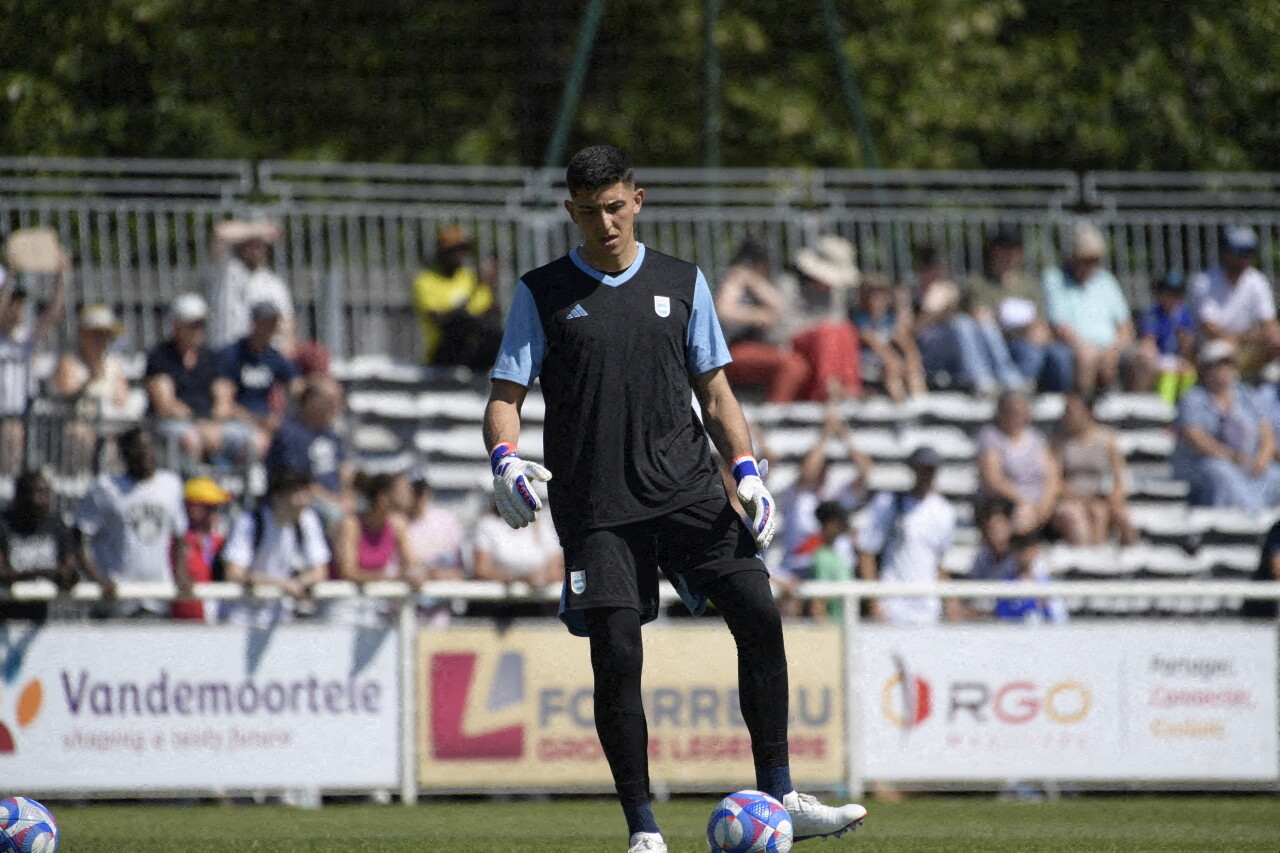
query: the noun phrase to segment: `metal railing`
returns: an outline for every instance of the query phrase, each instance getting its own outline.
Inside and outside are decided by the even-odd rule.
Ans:
[[[0,229],[45,225],[55,228],[75,258],[71,304],[63,331],[71,333],[75,309],[86,302],[103,301],[123,311],[128,345],[141,350],[163,336],[163,306],[179,291],[205,289],[211,276],[210,237],[214,223],[225,217],[274,217],[287,231],[273,263],[293,288],[303,334],[324,341],[340,356],[373,350],[416,359],[419,345],[411,308],[410,281],[433,252],[435,230],[453,222],[473,233],[477,258],[498,260],[500,297],[505,304],[520,272],[545,263],[574,246],[578,235],[559,204],[565,193],[560,170],[294,162],[98,160],[0,157]],[[642,168],[649,203],[638,225],[640,238],[661,251],[688,258],[716,280],[744,235],[759,236],[781,263],[821,233],[838,232],[856,243],[861,267],[903,280],[909,275],[912,245],[935,243],[957,275],[980,266],[982,241],[996,223],[1018,223],[1025,231],[1028,270],[1056,263],[1067,230],[1081,216],[1101,224],[1112,244],[1110,263],[1134,303],[1146,301],[1150,277],[1168,268],[1196,270],[1214,262],[1216,229],[1227,223],[1251,224],[1260,234],[1259,268],[1275,281],[1280,263],[1280,174],[1000,172],[784,169],[668,169]]]

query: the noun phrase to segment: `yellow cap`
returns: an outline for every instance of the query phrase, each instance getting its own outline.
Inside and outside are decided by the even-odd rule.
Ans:
[[[199,477],[188,480],[185,485],[184,492],[185,500],[191,503],[207,505],[218,505],[226,503],[230,500],[230,495],[211,478],[207,477]]]

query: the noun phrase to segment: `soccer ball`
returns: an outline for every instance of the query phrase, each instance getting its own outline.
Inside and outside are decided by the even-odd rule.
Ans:
[[[789,853],[793,843],[793,828],[789,814],[778,800],[760,791],[745,790],[730,795],[719,802],[712,812],[707,829],[708,848],[711,853]]]
[[[0,798],[0,850],[4,853],[55,853],[59,844],[59,832],[57,824],[49,810],[33,799],[22,797]]]

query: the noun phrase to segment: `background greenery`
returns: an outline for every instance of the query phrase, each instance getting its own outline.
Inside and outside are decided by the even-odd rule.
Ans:
[[[288,0],[0,0],[0,154],[15,155],[321,159],[491,165],[542,165],[587,0]],[[1280,170],[1280,15],[1273,0],[835,0],[846,54],[857,76],[882,164],[894,168],[1041,168],[1171,170]],[[725,166],[864,167],[817,0],[721,0],[715,35],[722,64],[720,162]],[[607,140],[628,147],[645,163],[678,166],[703,164],[703,30],[707,0],[609,0],[568,145]]]

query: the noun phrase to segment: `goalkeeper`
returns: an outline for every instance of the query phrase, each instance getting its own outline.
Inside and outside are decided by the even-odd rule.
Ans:
[[[484,436],[494,471],[495,500],[500,514],[514,528],[534,522],[541,503],[530,481],[548,481],[552,517],[565,554],[566,574],[559,615],[573,633],[589,638],[596,728],[628,823],[629,853],[664,853],[667,849],[650,806],[647,726],[641,701],[642,624],[657,616],[659,568],[696,614],[709,598],[726,620],[738,650],[741,708],[752,742],[757,788],[780,799],[792,815],[796,839],[840,834],[864,818],[862,806],[827,807],[793,789],[788,759],[788,681],[781,621],[760,554],[768,546],[776,525],[775,504],[761,478],[744,416],[722,369],[730,360],[706,281],[696,266],[649,249],[635,239],[634,220],[645,200],[625,153],[607,145],[580,150],[568,164],[566,210],[581,232],[582,243],[567,255],[522,276],[513,299],[485,413]],[[544,445],[547,468],[521,458],[517,448],[525,392],[538,376],[546,403]],[[733,511],[710,455],[707,435],[734,470],[738,497],[750,516],[750,528]],[[702,407],[701,421],[692,409],[690,389]]]

